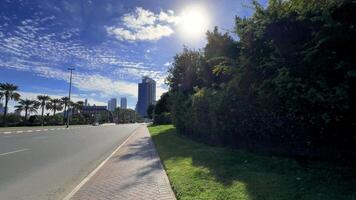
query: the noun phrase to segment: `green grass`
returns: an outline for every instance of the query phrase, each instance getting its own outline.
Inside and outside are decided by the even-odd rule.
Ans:
[[[169,125],[148,127],[170,180],[172,187],[175,192],[178,199],[185,200],[197,200],[202,199],[223,200],[227,199],[236,200],[333,200],[356,200],[356,174],[353,170],[321,162],[299,161],[293,159],[262,155],[238,150],[233,150],[226,148],[214,147],[192,141],[182,136],[176,134],[174,126]]]

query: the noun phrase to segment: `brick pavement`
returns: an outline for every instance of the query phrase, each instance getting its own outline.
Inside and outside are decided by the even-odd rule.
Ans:
[[[74,200],[122,200],[174,200],[176,199],[169,183],[168,178],[161,164],[160,160],[146,126],[141,126],[130,138],[105,164],[96,174],[77,191],[71,199]]]

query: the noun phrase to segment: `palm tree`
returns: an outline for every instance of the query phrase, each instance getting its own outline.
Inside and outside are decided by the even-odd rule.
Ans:
[[[75,103],[75,107],[74,107],[79,113],[81,111],[83,106],[84,106],[84,102],[82,101],[78,101]]]
[[[3,118],[5,122],[5,120],[8,110],[8,104],[9,100],[11,100],[18,101],[20,98],[20,94],[16,92],[14,92],[18,90],[18,86],[14,85],[15,84],[5,83],[0,83],[0,99],[5,98],[5,104]]]
[[[37,98],[40,102],[41,108],[42,109],[41,114],[41,124],[43,127],[44,123],[44,117],[43,119],[44,111],[45,107],[48,101],[50,101],[50,97],[46,95],[38,95]]]
[[[57,99],[51,99],[50,102],[49,101],[46,105],[46,109],[54,111],[53,112],[53,116],[55,116],[56,112],[56,111],[61,110],[63,109],[62,102],[61,100],[56,98]]]
[[[20,99],[19,101],[19,105],[16,105],[16,111],[25,111],[25,120],[27,120],[28,113],[29,114],[33,113],[37,113],[37,109],[38,109],[41,103],[35,100],[25,99]]]
[[[66,117],[68,117],[67,105],[68,105],[69,98],[67,97],[62,97],[61,99],[63,104],[64,104],[63,120],[63,125],[65,123]]]

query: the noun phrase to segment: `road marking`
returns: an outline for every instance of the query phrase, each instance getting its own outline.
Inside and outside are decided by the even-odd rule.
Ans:
[[[140,127],[137,127],[132,133],[122,144],[109,155],[100,165],[96,168],[87,176],[70,192],[67,196],[62,199],[65,200],[69,200],[73,197],[75,193],[79,191],[81,187],[83,187],[84,184],[90,180],[90,178],[94,176],[106,163],[121,147],[125,145],[128,140],[137,132]]]
[[[34,130],[37,132],[42,131],[40,130]]]
[[[16,133],[23,133],[23,131],[16,131]]]
[[[7,132],[3,132],[3,134],[9,134],[13,133],[9,131]]]
[[[48,130],[52,130],[52,131],[56,129],[50,129]]]
[[[1,153],[0,156],[2,156],[16,153],[29,150],[31,149],[18,149],[20,150],[10,151],[12,152]]]
[[[31,130],[27,130],[27,132],[34,132]]]
[[[43,131],[48,131],[48,129],[43,129]]]

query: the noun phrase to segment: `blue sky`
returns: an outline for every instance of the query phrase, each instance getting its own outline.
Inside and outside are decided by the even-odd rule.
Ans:
[[[157,99],[167,88],[163,82],[175,54],[182,50],[183,45],[193,48],[203,48],[206,39],[199,29],[212,29],[215,25],[226,30],[234,30],[234,16],[250,16],[253,12],[250,0],[195,0],[140,0],[61,0],[1,0],[0,5],[0,82],[9,82],[18,85],[23,98],[34,98],[39,94],[47,94],[53,97],[67,96],[69,76],[67,68],[74,67],[73,90],[74,100],[83,100],[87,98],[90,104],[105,105],[108,99],[115,97],[127,97],[129,107],[134,108],[137,101],[137,84],[143,75],[148,75],[157,81]],[[188,33],[183,24],[187,22],[185,15],[193,10],[198,8],[204,23],[198,22],[201,27],[196,28],[198,33]]]

